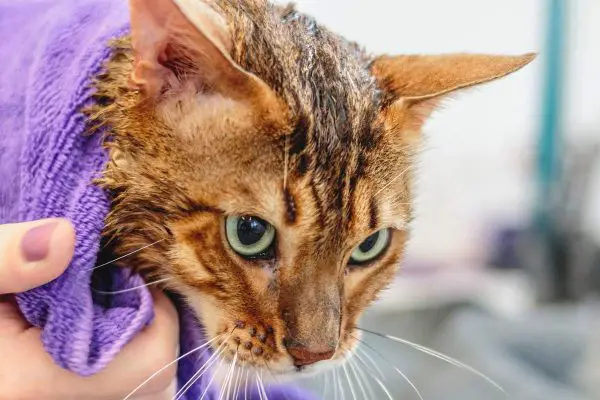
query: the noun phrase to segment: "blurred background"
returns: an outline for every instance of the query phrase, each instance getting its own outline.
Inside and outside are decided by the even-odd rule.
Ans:
[[[353,365],[305,383],[328,399],[420,399],[403,374],[412,381],[425,400],[517,399],[600,400],[600,163],[597,144],[600,139],[600,0],[507,0],[494,2],[475,0],[296,0],[299,9],[313,15],[325,25],[377,53],[424,53],[473,52],[515,54],[536,51],[541,56],[524,70],[508,78],[459,95],[435,114],[425,128],[426,143],[419,161],[415,229],[402,270],[393,285],[363,320],[361,326],[431,347],[461,361],[493,379],[506,390],[508,396],[471,371],[423,353],[408,345],[364,333],[364,343]],[[367,358],[372,357],[380,372]]]

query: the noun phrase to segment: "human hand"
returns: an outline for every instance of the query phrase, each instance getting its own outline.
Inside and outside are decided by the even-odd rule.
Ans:
[[[0,400],[31,399],[64,399],[117,400],[122,399],[155,372],[175,359],[178,346],[178,319],[176,311],[165,295],[158,292],[154,292],[155,310],[155,320],[120,352],[107,368],[94,376],[84,378],[58,367],[42,346],[40,330],[29,325],[21,315],[11,294],[28,290],[51,281],[61,275],[70,262],[74,250],[75,238],[74,230],[70,222],[60,219],[53,219],[26,223],[0,225]],[[176,366],[172,366],[154,378],[136,392],[136,399],[156,400],[171,399],[175,393],[175,380]]]

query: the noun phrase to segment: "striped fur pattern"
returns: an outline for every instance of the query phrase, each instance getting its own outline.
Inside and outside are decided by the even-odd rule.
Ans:
[[[89,109],[91,126],[104,129],[112,160],[99,183],[112,194],[112,210],[106,221],[106,259],[123,255],[160,240],[156,245],[125,259],[122,264],[142,272],[149,280],[169,278],[165,288],[182,294],[196,311],[210,337],[235,330],[226,345],[225,358],[239,353],[239,362],[286,375],[307,369],[295,367],[287,349],[292,344],[314,349],[335,349],[334,360],[344,360],[359,335],[354,327],[362,312],[393,279],[408,236],[412,200],[411,187],[413,158],[418,150],[420,125],[438,98],[437,93],[491,80],[519,68],[531,60],[477,58],[480,76],[457,77],[456,71],[437,79],[430,96],[399,93],[397,79],[425,79],[421,76],[402,76],[402,69],[387,60],[371,57],[356,44],[350,43],[289,6],[279,7],[262,0],[218,0],[204,3],[225,21],[225,31],[216,23],[210,28],[219,32],[220,47],[226,54],[225,61],[204,60],[200,66],[192,56],[164,64],[172,73],[156,98],[131,84],[139,59],[134,37],[123,37],[113,44],[115,53],[97,82],[97,105]],[[274,259],[246,261],[231,250],[224,236],[224,217],[228,215],[256,215],[270,222],[277,230]],[[351,251],[371,234],[386,227],[392,230],[390,245],[381,257],[366,265],[352,268],[347,264]],[[230,75],[211,78],[210,70],[235,65]],[[166,58],[176,58],[178,53],[169,46]],[[173,0],[153,0],[163,5]]]

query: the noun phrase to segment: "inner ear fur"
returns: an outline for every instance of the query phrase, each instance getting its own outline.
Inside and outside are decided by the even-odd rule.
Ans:
[[[439,104],[443,98],[457,91],[493,81],[511,74],[521,69],[535,59],[536,54],[532,53],[517,56],[456,53],[441,55],[406,55],[392,56],[386,55],[376,58],[371,65],[371,72],[377,81],[379,87],[386,95],[389,100],[384,112],[394,125],[402,123],[410,130],[417,131]]]
[[[238,100],[262,94],[266,86],[257,77],[241,68],[230,56],[232,41],[228,26],[223,17],[204,0],[130,0],[131,34],[135,58],[131,80],[148,98],[157,98],[163,91],[177,89],[191,83],[195,85],[199,91],[211,91]]]

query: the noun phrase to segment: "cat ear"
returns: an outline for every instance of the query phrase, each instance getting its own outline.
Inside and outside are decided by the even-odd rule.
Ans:
[[[130,0],[132,46],[135,54],[134,66],[131,78],[133,83],[149,97],[155,97],[167,88],[172,88],[190,81],[197,85],[200,90],[212,90],[228,96],[239,96],[244,92],[244,88],[252,79],[249,74],[239,67],[230,57],[232,42],[225,20],[213,9],[202,0]]]
[[[371,66],[371,71],[389,100],[387,110],[392,117],[402,115],[402,122],[410,124],[409,129],[418,130],[444,97],[456,91],[492,81],[501,78],[519,70],[528,64],[537,56],[532,53],[518,56],[499,56],[476,54],[454,54],[427,56],[413,55],[391,56],[382,56],[374,60]]]

